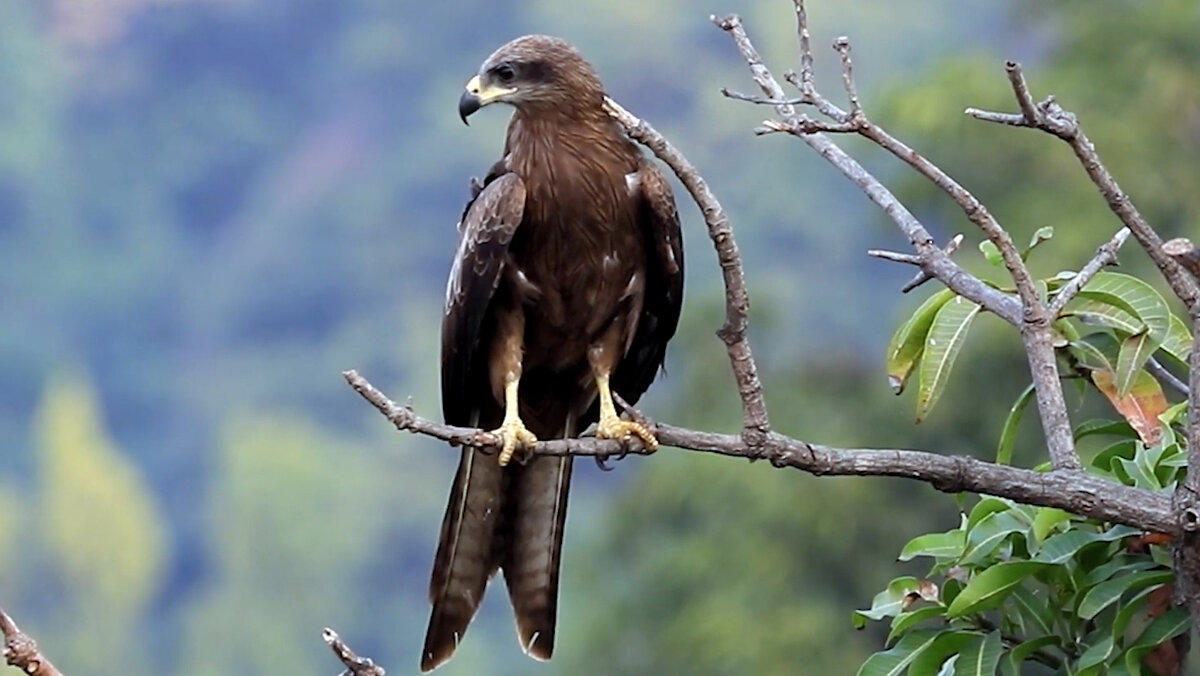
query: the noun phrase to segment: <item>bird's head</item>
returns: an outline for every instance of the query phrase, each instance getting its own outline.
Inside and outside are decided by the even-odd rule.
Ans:
[[[603,97],[603,89],[594,70],[571,45],[562,39],[543,35],[526,35],[503,45],[484,61],[477,74],[468,81],[459,101],[459,113],[465,124],[468,116],[487,105],[498,102],[511,104],[519,110],[530,111],[537,109],[564,112],[583,109],[599,110]]]

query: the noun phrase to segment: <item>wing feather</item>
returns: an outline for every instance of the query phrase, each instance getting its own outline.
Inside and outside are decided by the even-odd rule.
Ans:
[[[684,264],[681,227],[672,191],[664,176],[649,160],[642,158],[635,179],[629,180],[639,202],[638,224],[643,234],[647,254],[645,295],[637,330],[628,350],[613,374],[614,389],[631,404],[636,402],[653,381],[664,360],[667,343],[677,330],[682,304]]]
[[[486,331],[490,303],[500,281],[507,261],[509,244],[523,217],[526,191],[523,181],[513,172],[490,177],[484,188],[467,207],[460,225],[460,240],[447,286],[442,331],[442,397],[444,419],[450,424],[467,425],[478,408],[480,396],[487,394]]]

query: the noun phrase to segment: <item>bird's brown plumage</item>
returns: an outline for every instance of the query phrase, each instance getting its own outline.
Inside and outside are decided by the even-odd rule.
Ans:
[[[442,390],[444,417],[449,423],[495,429],[505,418],[505,386],[519,380],[519,414],[530,432],[542,439],[576,435],[599,417],[596,378],[611,375],[612,390],[634,403],[654,379],[678,322],[682,293],[682,250],[678,219],[668,183],[602,109],[604,91],[592,67],[565,41],[545,36],[525,36],[502,46],[486,60],[458,106],[463,117],[496,100],[515,106],[503,154],[465,209],[460,226],[460,243],[448,284],[442,332]],[[491,574],[503,569],[523,649],[535,658],[548,659],[553,651],[559,565],[572,459],[537,456],[505,466],[480,449],[465,448],[452,487],[431,578],[430,597],[433,608],[420,664],[427,671],[449,659],[475,613]]]

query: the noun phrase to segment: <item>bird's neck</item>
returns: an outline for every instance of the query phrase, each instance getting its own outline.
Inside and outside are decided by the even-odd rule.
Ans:
[[[554,155],[554,162],[561,165],[578,162],[607,164],[616,162],[623,163],[630,154],[629,143],[619,126],[598,106],[594,111],[567,110],[563,111],[517,111],[512,118],[507,135],[507,148],[510,154],[510,167],[522,175],[546,167]]]

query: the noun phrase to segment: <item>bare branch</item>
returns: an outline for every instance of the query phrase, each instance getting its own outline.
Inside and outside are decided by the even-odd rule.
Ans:
[[[1019,302],[1014,298],[989,286],[954,263],[936,243],[933,237],[902,203],[869,172],[824,135],[817,133],[796,136],[864,192],[904,233],[923,261],[922,267],[957,293],[977,303],[1015,326],[1021,322],[1022,314]],[[730,34],[750,69],[753,78],[769,99],[786,100],[782,87],[763,64],[757,51],[747,37],[739,17],[732,15],[721,18],[711,18],[715,24]],[[784,120],[797,117],[794,105],[786,103],[776,105],[776,110]]]
[[[1179,531],[1171,512],[1170,497],[1121,485],[1088,474],[1072,471],[1041,472],[986,462],[963,456],[948,456],[924,451],[901,449],[843,449],[802,441],[773,432],[767,434],[762,444],[750,445],[743,436],[698,431],[654,422],[650,427],[663,446],[753,460],[766,459],[775,467],[797,469],[819,476],[886,476],[907,478],[927,483],[941,491],[953,493],[966,491],[1004,497],[1027,504],[1056,507],[1080,515],[1158,532],[1175,533]],[[408,408],[395,404],[352,370],[344,374],[348,382],[401,430],[408,430],[447,441],[488,436],[485,432],[444,425],[421,418]],[[533,453],[545,455],[611,456],[622,451],[620,442],[592,438],[539,441]],[[648,454],[636,441],[628,451],[632,454]],[[393,419],[394,411],[408,409],[405,415]]]
[[[834,48],[840,55],[842,70],[843,86],[847,94],[850,109],[849,113],[852,119],[859,118],[862,114],[862,107],[857,92],[856,84],[853,74],[853,66],[851,56],[851,44],[848,37],[842,36],[835,39]]]
[[[8,665],[16,667],[20,669],[30,676],[62,676],[62,674],[39,650],[35,640],[22,632],[13,620],[4,610],[0,608],[0,630],[4,637],[4,646],[3,655]]]
[[[346,645],[335,631],[329,628],[325,628],[322,633],[323,639],[346,668],[341,676],[385,676],[385,670],[373,662],[370,658],[360,657]]]
[[[1200,280],[1200,252],[1190,239],[1181,237],[1170,240],[1162,245],[1163,252],[1174,260],[1185,269],[1196,279]]]
[[[1159,269],[1177,297],[1191,310],[1200,306],[1200,282],[1186,274],[1180,263],[1164,252],[1162,239],[1143,217],[1102,162],[1094,145],[1083,131],[1075,115],[1065,110],[1051,96],[1035,105],[1024,80],[1019,64],[1009,61],[1005,66],[1022,112],[1020,116],[969,109],[967,114],[977,119],[1005,124],[1035,128],[1058,137],[1070,146],[1085,171],[1112,211],[1129,230]]]
[[[1065,307],[1102,268],[1115,262],[1119,250],[1128,238],[1130,232],[1128,228],[1121,228],[1112,238],[1100,246],[1095,254],[1066,285],[1060,288],[1048,308],[1051,317],[1057,317]]]
[[[1189,386],[1164,367],[1158,360],[1152,357],[1146,361],[1146,370],[1162,384],[1185,396],[1189,396],[1190,392]]]
[[[918,266],[922,265],[922,260],[920,256],[912,254],[879,249],[871,249],[866,252],[868,256],[899,263]]]
[[[1034,100],[1025,80],[1020,64],[1011,60],[1006,62],[1005,69],[1021,111],[1023,120],[1030,126],[1045,122],[1034,104]]]
[[[797,114],[794,106],[780,102],[775,109],[783,120],[766,122],[762,127],[769,131],[787,131],[799,138],[842,171],[847,177],[865,190],[908,235],[914,247],[925,262],[921,268],[960,294],[1001,316],[1020,330],[1035,390],[1037,404],[1050,458],[1056,469],[1078,470],[1082,466],[1075,451],[1069,416],[1061,387],[1051,331],[1052,317],[1041,300],[1024,261],[1010,236],[977,198],[937,166],[867,119],[860,109],[848,118],[833,117],[835,124],[817,123]],[[925,230],[886,188],[821,133],[827,131],[853,131],[870,140],[906,163],[948,195],[996,247],[1015,284],[1019,300],[1019,311],[1007,306],[1011,298],[1000,301],[992,296],[974,297],[962,290],[970,285],[961,284],[964,275],[980,286],[981,281],[953,266],[946,254],[935,246]],[[746,33],[739,17],[731,16],[713,21],[731,36],[751,71],[751,75],[769,99],[783,100],[782,90],[762,60]],[[843,80],[851,101],[857,101],[849,57],[849,41],[842,39],[834,45],[843,58]],[[801,93],[814,101],[823,100],[809,83]],[[799,6],[804,0],[793,0]]]
[[[613,100],[606,97],[605,106],[610,115],[620,123],[631,138],[647,147],[662,161],[670,167],[689,192],[701,211],[717,253],[718,260],[722,269],[726,300],[726,320],[718,335],[726,345],[743,408],[743,432],[751,443],[756,443],[770,430],[769,421],[761,384],[747,335],[749,300],[741,259],[728,218],[719,202],[709,189],[705,181],[687,159],[651,126],[630,113]]]

